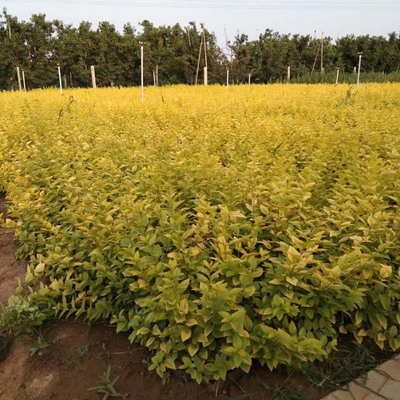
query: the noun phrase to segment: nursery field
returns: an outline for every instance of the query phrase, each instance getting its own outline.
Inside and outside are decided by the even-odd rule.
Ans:
[[[8,216],[3,227],[16,230],[19,258],[28,260],[24,291],[27,297],[12,297],[2,315],[22,310],[18,324],[14,325],[4,316],[0,330],[14,334],[53,317],[81,317],[88,321],[105,321],[151,352],[149,367],[163,377],[179,369],[197,382],[226,379],[228,372],[237,369],[248,372],[255,363],[274,369],[283,365],[296,367],[331,356],[341,338],[374,341],[379,349],[400,349],[400,84],[369,84],[358,87],[319,85],[290,85],[219,87],[184,87],[148,88],[142,105],[138,89],[67,90],[62,96],[55,90],[0,94],[0,190],[7,194]]]

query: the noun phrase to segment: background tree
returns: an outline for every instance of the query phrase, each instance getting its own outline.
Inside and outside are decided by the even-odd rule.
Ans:
[[[17,82],[16,67],[25,68],[28,64],[28,47],[26,41],[27,24],[23,22],[19,22],[17,18],[9,15],[5,9],[3,9],[0,34],[1,41],[0,51],[1,57],[0,66],[2,66],[0,73],[1,81],[4,86],[0,87],[0,89],[18,88]]]
[[[97,83],[99,87],[115,85],[126,86],[140,85],[140,43],[145,47],[145,84],[152,84],[157,69],[159,84],[194,84],[200,47],[203,33],[202,27],[191,21],[188,25],[156,26],[148,20],[141,21],[138,31],[128,22],[120,33],[110,22],[102,22],[95,28],[88,22],[82,21],[77,28],[58,20],[49,21],[44,14],[33,14],[29,21],[20,21],[4,9],[0,19],[0,90],[18,90],[16,66],[25,69],[28,88],[58,86],[57,63],[61,66],[64,84],[71,87],[91,87],[90,66],[95,64]],[[386,37],[365,35],[361,36],[348,35],[334,40],[328,36],[323,38],[323,69],[321,73],[321,38],[314,38],[309,35],[283,34],[267,29],[255,40],[249,40],[246,34],[238,33],[232,43],[227,42],[228,59],[220,47],[214,34],[205,29],[209,83],[225,84],[226,68],[230,69],[233,83],[246,83],[250,73],[253,84],[286,81],[287,67],[291,67],[293,82],[334,82],[337,68],[342,69],[344,81],[354,82],[354,69],[358,64],[358,52],[363,52],[362,72],[364,81],[400,80],[400,37],[395,31]],[[203,83],[204,51],[202,47],[203,55],[200,60],[199,84]]]

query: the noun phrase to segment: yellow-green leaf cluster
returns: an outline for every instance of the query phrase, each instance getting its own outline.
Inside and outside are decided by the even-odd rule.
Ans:
[[[147,88],[145,104],[140,104],[138,89],[73,90],[61,96],[54,90],[0,94],[0,188],[7,193],[10,218],[4,225],[16,228],[20,257],[30,257],[26,279],[32,291],[30,300],[50,304],[58,316],[82,315],[88,320],[110,320],[118,331],[128,331],[130,339],[155,351],[150,367],[163,376],[170,370],[183,369],[195,380],[226,378],[226,372],[237,367],[248,371],[255,359],[272,369],[281,364],[299,366],[306,362],[321,359],[335,349],[339,335],[349,334],[360,342],[369,336],[381,347],[399,348],[400,302],[400,229],[399,206],[400,180],[400,85],[363,85],[348,98],[346,86],[273,85],[269,86]]]

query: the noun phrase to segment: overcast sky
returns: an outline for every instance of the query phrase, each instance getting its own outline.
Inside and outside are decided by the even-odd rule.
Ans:
[[[110,21],[120,30],[127,21],[138,28],[139,21],[147,19],[157,25],[170,25],[178,22],[182,25],[187,25],[189,21],[203,22],[208,30],[215,32],[221,44],[225,42],[225,30],[229,40],[239,32],[247,33],[250,39],[254,39],[267,28],[283,33],[300,33],[320,36],[321,32],[334,38],[348,34],[386,35],[390,32],[400,32],[400,0],[338,0],[334,1],[294,0],[290,1],[266,0],[174,0],[167,1],[155,0],[37,0],[0,0],[0,4],[7,9],[9,14],[16,16],[20,19],[27,20],[34,13],[45,13],[49,19],[58,19],[76,26],[83,20],[92,22],[94,29],[100,21]]]

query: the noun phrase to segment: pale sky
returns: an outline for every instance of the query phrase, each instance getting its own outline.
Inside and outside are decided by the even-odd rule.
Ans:
[[[216,34],[221,45],[225,44],[225,30],[229,41],[239,32],[246,33],[250,39],[255,39],[268,28],[281,33],[296,33],[320,36],[323,31],[325,36],[336,37],[351,34],[386,35],[391,32],[400,32],[400,0],[338,0],[334,1],[294,0],[290,1],[266,0],[156,0],[36,0],[1,0],[0,5],[7,8],[8,13],[22,20],[28,20],[33,13],[45,13],[49,19],[59,19],[66,23],[72,23],[75,27],[83,20],[91,22],[95,29],[100,21],[108,21],[114,24],[119,31],[127,21],[140,30],[138,23],[146,18],[156,25],[172,25],[177,22],[184,26],[193,21],[205,24],[206,28]]]

